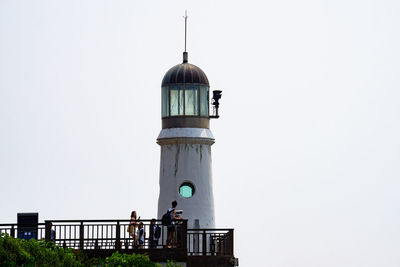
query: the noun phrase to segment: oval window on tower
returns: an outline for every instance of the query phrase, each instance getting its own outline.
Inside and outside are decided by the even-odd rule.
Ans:
[[[183,182],[179,188],[179,193],[182,197],[186,198],[190,198],[194,195],[195,191],[195,189],[192,183],[188,182]]]

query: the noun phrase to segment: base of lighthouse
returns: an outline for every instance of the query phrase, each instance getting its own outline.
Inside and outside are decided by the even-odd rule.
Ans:
[[[175,200],[178,202],[177,210],[183,210],[182,218],[188,219],[188,228],[211,228],[215,227],[214,203],[212,182],[211,159],[211,145],[215,142],[210,130],[203,128],[168,128],[162,130],[156,142],[161,146],[160,178],[159,182],[160,186],[160,191],[158,205],[158,218],[161,218],[164,213],[171,207],[171,202]]]

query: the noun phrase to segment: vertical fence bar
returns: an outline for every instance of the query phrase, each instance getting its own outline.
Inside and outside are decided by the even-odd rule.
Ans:
[[[234,244],[233,239],[234,241],[234,231],[235,230],[231,229],[229,231],[229,242],[230,256],[233,256],[234,254]]]
[[[115,248],[116,250],[120,250],[121,248],[120,233],[120,223],[121,222],[117,221],[116,228],[116,233]]]
[[[187,240],[187,220],[183,220],[182,229],[182,234],[181,232],[182,238],[182,243],[181,247],[187,250],[188,249]]]
[[[202,232],[202,251],[204,257],[206,254],[206,232],[204,229]]]
[[[86,235],[84,235],[84,239],[89,240],[87,242],[87,246],[91,246],[90,241],[89,232],[90,234],[90,225],[88,226],[87,227]]]
[[[200,253],[200,232],[198,231],[195,232],[195,236],[194,243],[195,249],[194,249],[198,256],[198,253]]]
[[[47,221],[46,219],[45,224],[45,241],[47,242],[51,241],[51,229],[52,225],[51,221]]]
[[[68,239],[72,241],[67,241],[66,242],[66,246],[72,246],[72,243],[74,248],[75,248],[76,231],[74,230],[73,232],[71,229],[75,229],[75,225],[74,228],[72,228],[72,225],[69,225],[69,233],[67,229],[68,226],[66,226],[66,231],[68,232],[68,236],[67,233],[65,239]],[[72,238],[73,239],[73,243],[72,240]],[[74,235],[71,234],[73,233]]]
[[[15,226],[13,225],[11,225],[11,229],[10,234],[11,237],[15,237]]]
[[[80,222],[79,233],[79,249],[82,250],[84,249],[84,228],[83,221]]]
[[[106,229],[105,227],[106,231],[106,235],[105,233],[106,237],[106,243],[108,243],[109,235],[109,225],[105,225]]]

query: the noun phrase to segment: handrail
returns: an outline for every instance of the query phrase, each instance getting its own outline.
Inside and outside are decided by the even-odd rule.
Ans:
[[[118,222],[116,221],[123,222],[128,222],[133,221],[130,219],[87,219],[83,220],[46,220],[44,221],[58,222],[56,223],[63,222],[67,222],[65,223],[72,222],[109,222]],[[150,222],[153,220],[151,219],[138,219],[140,220],[135,220],[138,221]],[[156,220],[157,222],[161,222],[161,220]]]
[[[222,231],[233,230],[233,228],[188,228],[188,231]]]
[[[24,226],[28,225],[32,225],[33,224],[19,223],[20,224],[16,223],[9,223],[5,224],[0,224],[0,226],[13,226],[13,225],[15,226],[20,225]],[[43,223],[38,223],[35,225],[45,225],[44,221]]]

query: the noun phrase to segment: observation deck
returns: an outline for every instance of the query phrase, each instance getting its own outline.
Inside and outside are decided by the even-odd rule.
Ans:
[[[0,235],[5,233],[15,238],[29,239],[34,238],[38,240],[53,241],[57,246],[83,251],[88,257],[107,257],[112,255],[116,251],[123,253],[144,253],[148,255],[153,262],[164,263],[168,260],[173,260],[182,265],[189,267],[212,266],[224,267],[227,266],[238,266],[238,261],[234,256],[234,229],[187,229],[187,220],[179,220],[174,223],[175,234],[170,247],[167,246],[167,227],[162,225],[161,220],[156,220],[155,224],[159,226],[161,230],[160,237],[156,246],[152,248],[150,240],[153,240],[153,228],[151,224],[151,220],[137,220],[137,223],[143,223],[144,235],[144,244],[140,246],[133,244],[133,238],[129,235],[128,228],[130,224],[130,220],[47,220],[43,223],[29,224],[14,223],[8,224],[0,224]]]

